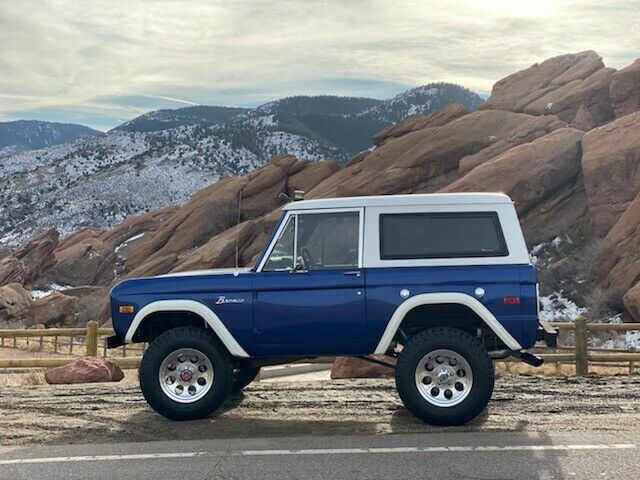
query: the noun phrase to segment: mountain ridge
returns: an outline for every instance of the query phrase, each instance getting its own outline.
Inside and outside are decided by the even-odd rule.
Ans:
[[[14,152],[39,149],[71,142],[88,138],[94,138],[103,135],[103,132],[98,131],[86,126],[72,123],[66,123],[52,122],[37,120],[17,120],[13,121],[0,122],[0,152]]]
[[[387,100],[368,99],[363,97],[303,96],[290,97],[238,112],[223,122],[206,115],[219,114],[222,110],[192,107],[151,112],[128,122],[99,137],[38,150],[0,154],[0,243],[15,244],[36,233],[54,226],[64,235],[84,226],[107,228],[130,215],[185,202],[200,188],[224,177],[245,174],[259,167],[275,155],[290,154],[306,160],[334,159],[344,162],[359,151],[372,148],[371,138],[376,131],[411,114],[436,112],[451,102],[463,103],[471,111],[480,103],[480,98],[468,89],[452,84],[438,83],[412,89]],[[171,128],[145,131],[151,121],[158,121]],[[181,123],[193,121],[195,112],[201,115],[196,123]],[[231,115],[230,106],[221,115]]]

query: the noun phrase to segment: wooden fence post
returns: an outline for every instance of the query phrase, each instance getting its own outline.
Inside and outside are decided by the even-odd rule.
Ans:
[[[92,320],[87,323],[86,327],[87,331],[86,340],[86,356],[96,357],[98,350],[98,326],[97,322]]]
[[[588,364],[587,341],[588,335],[586,318],[582,317],[578,317],[575,321],[575,351],[576,373],[577,376],[586,376],[588,373]]]

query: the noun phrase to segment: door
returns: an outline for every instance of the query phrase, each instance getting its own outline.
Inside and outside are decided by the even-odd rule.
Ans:
[[[254,277],[254,331],[256,346],[261,355],[299,355],[353,353],[360,353],[366,332],[364,278],[361,261],[362,243],[362,211],[354,210],[308,211],[290,212],[284,220],[286,224],[273,246],[263,268]]]

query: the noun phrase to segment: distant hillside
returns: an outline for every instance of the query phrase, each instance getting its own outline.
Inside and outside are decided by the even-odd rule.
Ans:
[[[17,120],[19,121],[0,122],[0,151],[19,151],[39,149],[75,141],[79,139],[94,138],[103,135],[103,133],[82,125],[29,120]]]
[[[472,112],[480,102],[480,97],[460,86],[440,83],[412,89],[387,100],[336,96],[290,97],[250,109],[233,109],[226,107],[191,107],[151,112],[98,137],[32,151],[0,152],[0,242],[13,244],[48,227],[55,227],[65,234],[85,225],[110,227],[128,215],[185,202],[197,190],[223,177],[245,174],[261,166],[273,156],[287,154],[308,160],[334,159],[343,162],[358,152],[372,147],[372,136],[382,128],[411,114],[437,112],[450,103],[460,103]],[[171,127],[157,130],[159,126]]]
[[[173,128],[184,125],[195,124],[216,124],[223,123],[235,116],[248,110],[247,109],[236,107],[214,106],[194,106],[177,109],[163,109],[146,113],[127,122],[115,128],[114,130],[134,132],[150,132]]]

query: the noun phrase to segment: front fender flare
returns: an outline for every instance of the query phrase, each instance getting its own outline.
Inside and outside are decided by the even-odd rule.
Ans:
[[[232,355],[238,357],[248,358],[250,356],[246,352],[235,339],[216,314],[209,308],[205,305],[199,302],[191,300],[163,300],[150,303],[143,307],[135,316],[125,335],[125,343],[131,343],[134,335],[145,317],[152,313],[159,312],[191,312],[201,317],[214,332]]]
[[[522,350],[522,347],[495,317],[485,306],[476,299],[469,295],[455,292],[440,292],[436,293],[419,294],[409,298],[399,305],[393,314],[375,350],[374,354],[384,354],[388,348],[404,318],[409,311],[418,306],[436,304],[458,304],[466,306],[476,313],[508,348],[512,350]]]

